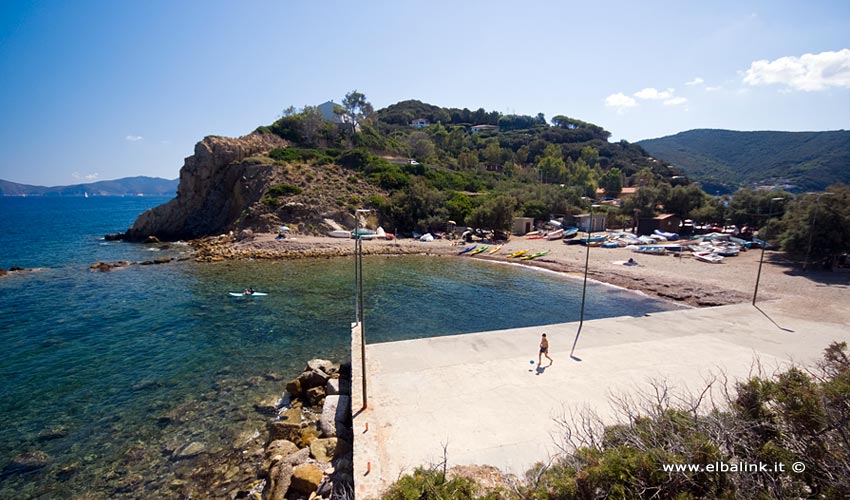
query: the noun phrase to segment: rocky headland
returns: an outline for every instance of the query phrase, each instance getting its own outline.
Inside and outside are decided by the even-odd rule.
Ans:
[[[335,228],[328,220],[353,226],[354,220],[346,205],[358,202],[368,196],[382,192],[362,179],[353,178],[340,166],[333,164],[318,165],[305,162],[279,162],[268,156],[271,151],[289,147],[288,142],[273,134],[253,133],[239,138],[208,136],[195,145],[194,154],[186,159],[180,173],[177,196],[168,202],[144,212],[126,232],[108,235],[106,239],[122,239],[135,242],[189,240],[232,232],[236,234],[244,230],[259,232],[276,232],[279,225],[286,224],[302,234],[322,234]],[[273,190],[273,186],[288,186],[284,195]]]

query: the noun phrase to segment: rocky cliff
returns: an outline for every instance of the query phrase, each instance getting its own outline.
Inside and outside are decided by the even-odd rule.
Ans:
[[[259,200],[268,181],[268,169],[243,160],[254,155],[263,154],[276,147],[286,147],[286,142],[272,134],[252,134],[237,139],[209,136],[196,144],[193,156],[186,158],[182,168],[176,197],[167,203],[144,212],[126,233],[125,238],[132,241],[140,241],[150,236],[155,236],[161,240],[189,239],[225,231],[250,204]]]
[[[291,164],[276,162],[267,156],[270,150],[289,146],[286,141],[273,134],[254,133],[238,138],[209,136],[196,144],[193,156],[187,157],[181,170],[177,196],[167,203],[143,212],[122,237],[130,241],[143,241],[152,235],[162,241],[186,240],[247,229],[257,232],[273,232],[281,224],[290,225],[297,233],[322,233],[331,228],[324,224],[324,219],[333,219],[346,225],[352,217],[346,206],[373,194],[382,194],[378,189],[359,179],[352,179],[349,172],[336,165]],[[269,193],[269,188],[277,183],[296,188],[282,197],[263,200]]]

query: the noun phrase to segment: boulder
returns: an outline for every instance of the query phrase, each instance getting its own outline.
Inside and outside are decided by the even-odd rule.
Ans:
[[[257,401],[253,404],[255,411],[261,414],[270,416],[274,416],[277,412],[278,405],[281,399],[275,396],[271,396]]]
[[[314,359],[309,361],[308,360],[306,371],[321,371],[328,374],[333,374],[339,371],[339,366],[328,360],[318,359]]]
[[[299,377],[286,384],[285,389],[287,393],[294,397],[298,397],[303,393],[301,385],[301,381]]]
[[[50,464],[51,458],[46,452],[39,450],[35,450],[20,454],[13,458],[11,462],[3,469],[3,476],[14,474],[31,472],[42,468]]]
[[[323,472],[319,467],[313,464],[303,464],[295,467],[292,475],[291,488],[295,491],[305,495],[309,495],[317,490],[323,479]]]
[[[291,485],[293,471],[293,467],[288,463],[283,462],[275,465],[270,470],[266,484],[263,490],[263,498],[267,500],[283,500]]]
[[[298,447],[290,441],[281,439],[271,441],[265,450],[266,456],[274,461],[276,457],[280,457],[278,460],[284,459],[298,451]]]
[[[320,432],[316,424],[312,424],[302,428],[300,434],[299,438],[295,443],[300,447],[308,447],[312,441],[318,438]]]
[[[303,372],[298,378],[300,384],[301,390],[306,392],[308,390],[315,387],[324,387],[331,376],[322,370],[317,369]]]
[[[337,437],[337,427],[346,425],[350,420],[350,397],[343,395],[328,395],[325,399],[321,416],[319,420],[319,426],[324,437]]]
[[[340,381],[337,377],[336,379],[330,379],[327,383],[325,389],[327,395],[336,395],[340,394]]]
[[[310,406],[319,406],[322,404],[326,394],[325,386],[316,386],[318,387],[313,387],[306,391],[306,397]]]
[[[285,458],[284,461],[293,466],[293,467],[307,462],[310,458],[310,448],[303,448]]]
[[[337,438],[331,437],[333,438],[316,439],[311,442],[309,447],[310,449],[311,456],[316,460],[323,463],[330,462],[334,457],[337,444]]]
[[[237,241],[249,241],[254,239],[254,234],[252,230],[250,229],[244,229],[239,232],[239,233],[237,237]]]

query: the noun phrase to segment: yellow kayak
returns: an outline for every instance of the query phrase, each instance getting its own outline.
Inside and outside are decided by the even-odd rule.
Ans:
[[[550,252],[549,250],[544,251],[539,252],[532,254],[525,255],[521,257],[520,256],[520,260],[529,260],[542,256],[546,255]]]
[[[521,256],[525,254],[529,251],[529,249],[525,249],[523,250],[517,251],[513,253],[508,255],[507,257],[511,258],[515,258]]]
[[[501,249],[503,245],[498,245],[489,251],[489,254],[493,254],[497,252]]]

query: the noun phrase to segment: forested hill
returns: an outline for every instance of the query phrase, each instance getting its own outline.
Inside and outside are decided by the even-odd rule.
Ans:
[[[308,106],[299,111],[289,107],[275,123],[257,128],[257,134],[273,134],[286,141],[290,147],[269,152],[268,160],[280,165],[337,165],[350,173],[349,185],[358,179],[383,192],[365,201],[354,195],[337,194],[339,207],[352,211],[357,205],[375,209],[385,226],[402,231],[423,230],[450,220],[479,227],[503,227],[513,214],[545,219],[555,214],[572,214],[587,210],[586,197],[597,198],[597,189],[602,187],[607,195],[616,196],[625,185],[687,184],[687,180],[665,162],[651,158],[641,147],[626,141],[609,142],[610,133],[600,126],[560,114],[548,120],[542,112],[534,115],[504,115],[495,111],[445,108],[411,99],[374,111],[363,94],[350,92],[341,105],[335,105],[333,121],[328,119],[327,110]],[[315,202],[318,188],[293,170],[285,182],[304,191],[268,202],[282,221],[296,218],[285,208],[297,202],[323,212],[331,209]]]
[[[787,132],[765,131],[746,132],[710,129],[697,129],[665,137],[641,141],[637,143],[654,156],[669,162],[679,168],[694,181],[699,181],[708,193],[730,193],[741,187],[753,187],[759,185],[794,185],[799,191],[820,190],[836,182],[850,183],[850,131],[800,132]]]
[[[178,179],[171,180],[141,176],[104,181],[98,181],[92,183],[50,187],[21,184],[0,179],[0,196],[135,196],[141,195],[152,196],[170,196],[176,194]]]

